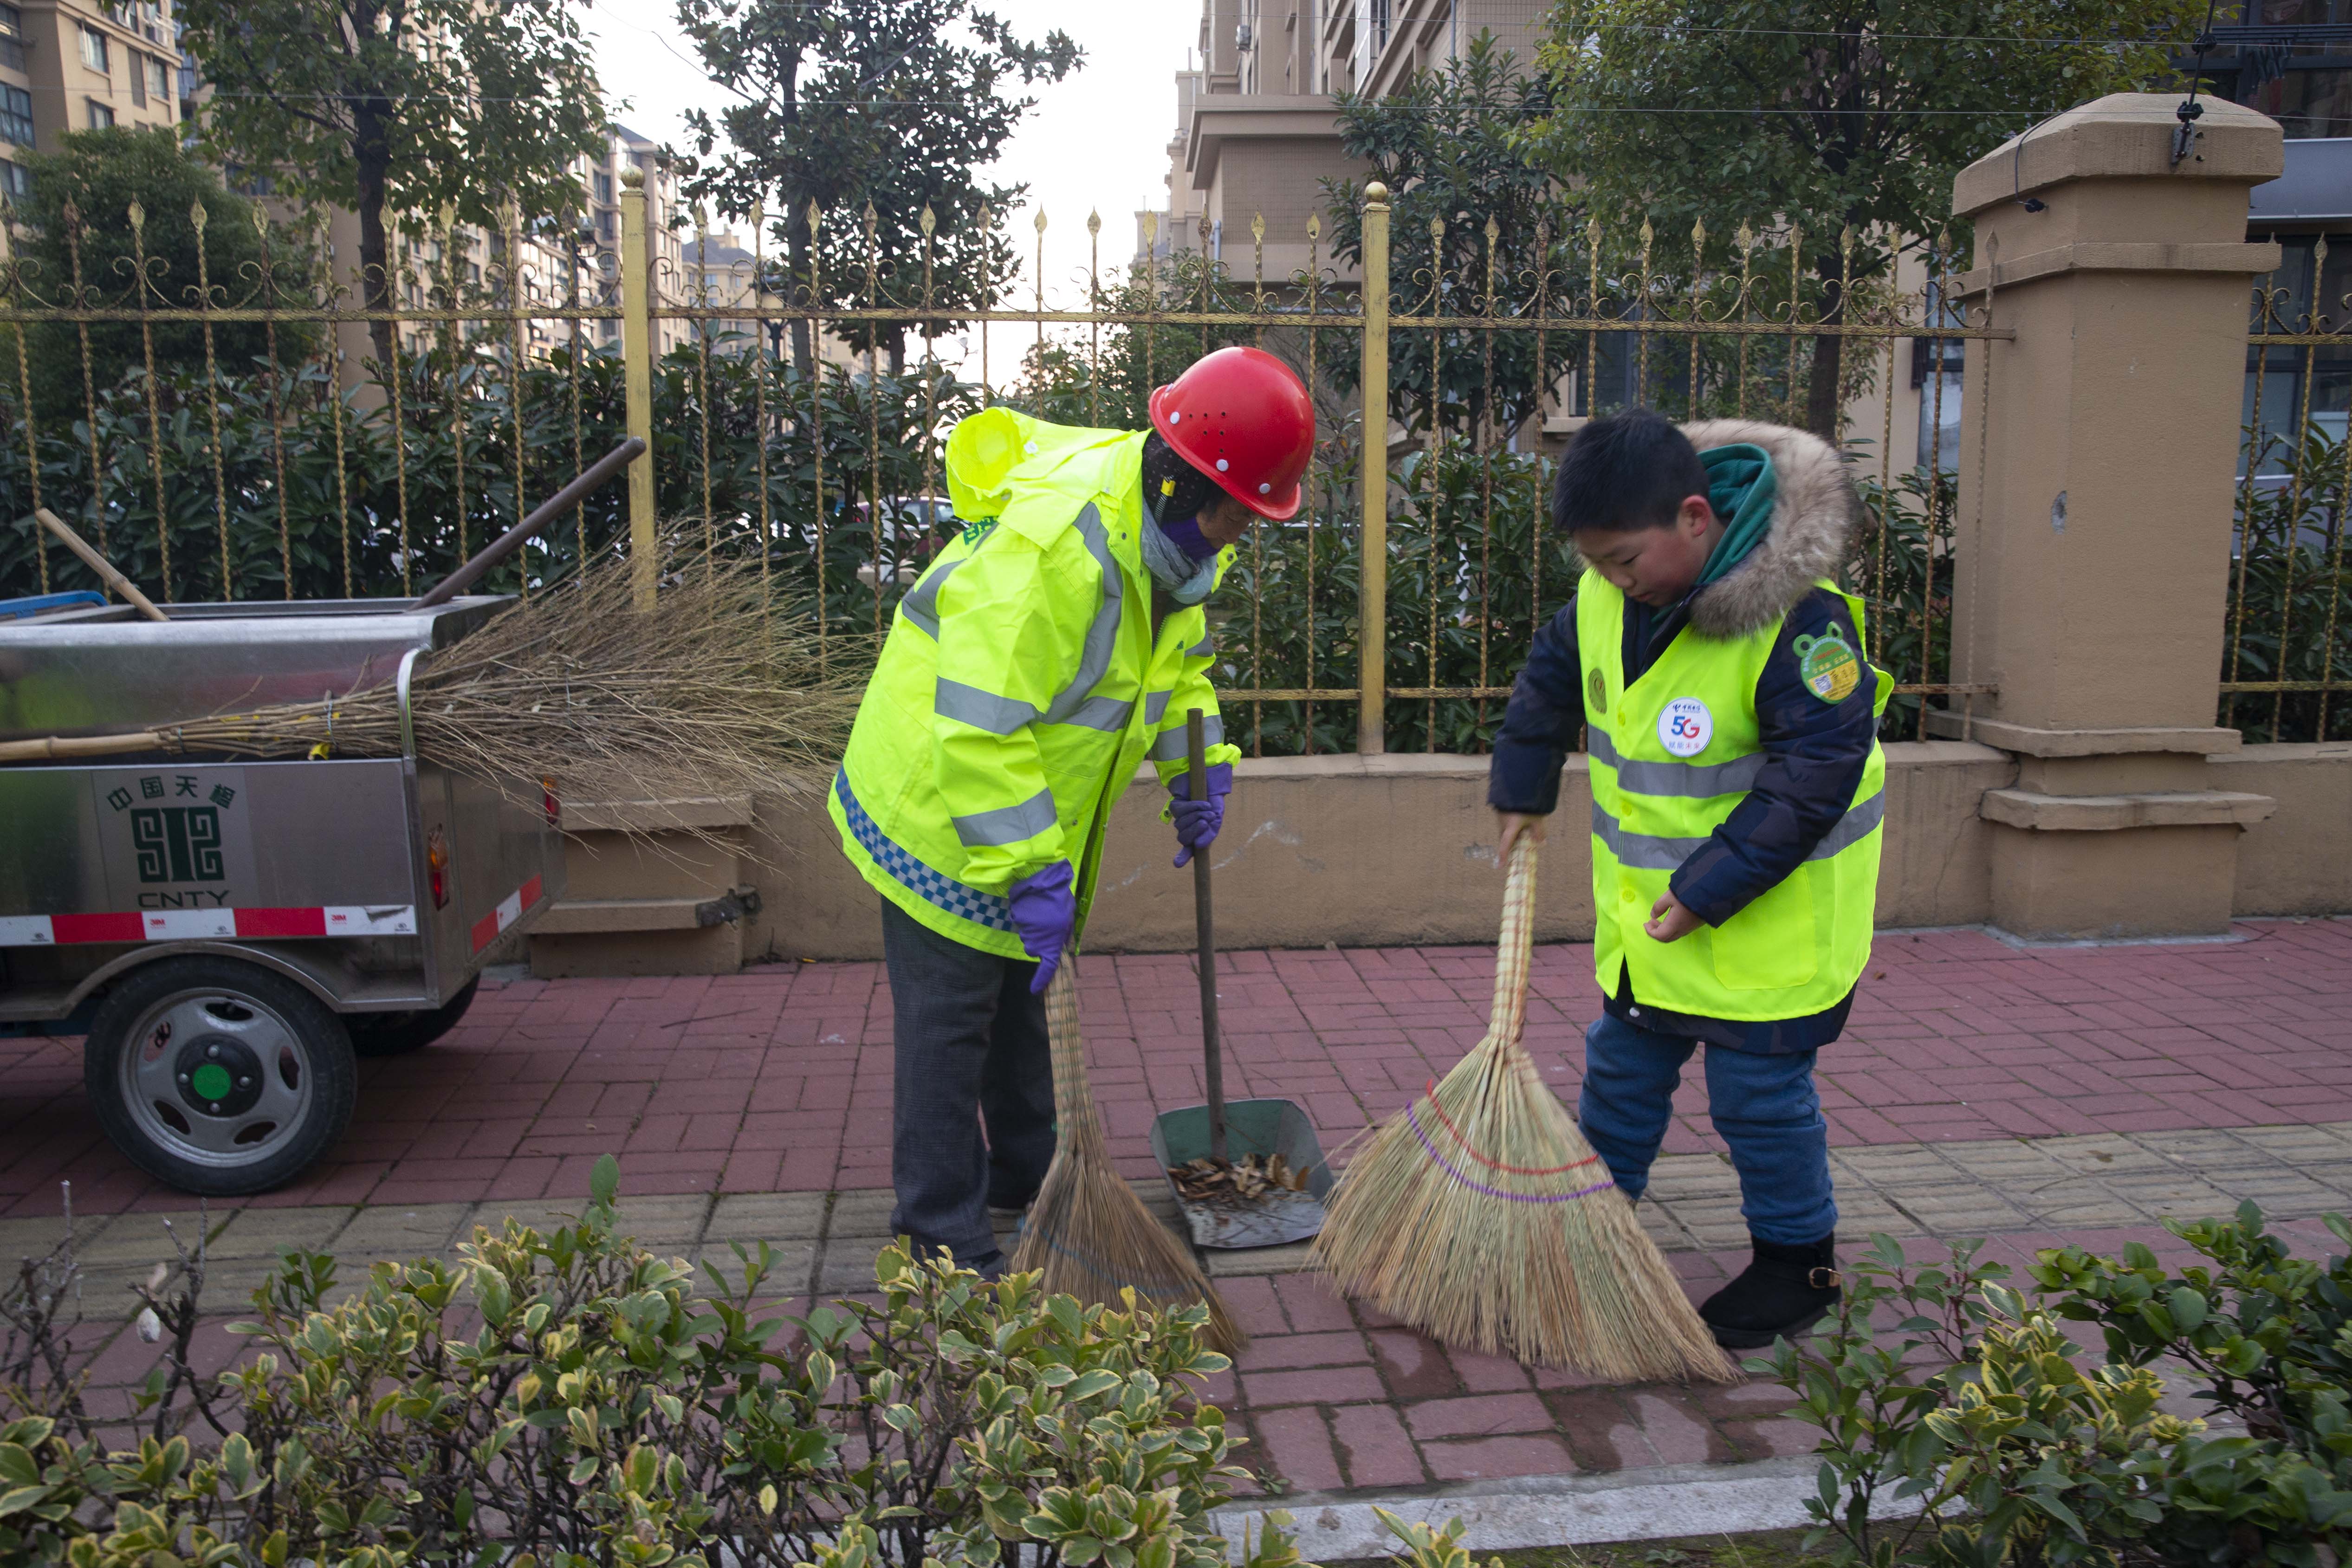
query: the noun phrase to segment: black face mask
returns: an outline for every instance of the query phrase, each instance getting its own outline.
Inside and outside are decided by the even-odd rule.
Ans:
[[[1141,472],[1144,501],[1154,517],[1163,524],[1197,516],[1209,510],[1222,491],[1213,480],[1189,463],[1155,431],[1148,436],[1143,448]]]

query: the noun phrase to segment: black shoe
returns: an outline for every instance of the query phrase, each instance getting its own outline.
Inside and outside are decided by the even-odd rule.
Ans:
[[[1780,1337],[1796,1337],[1832,1310],[1842,1299],[1842,1278],[1835,1266],[1834,1234],[1815,1243],[1790,1247],[1752,1238],[1752,1259],[1747,1269],[1701,1304],[1699,1312],[1721,1347],[1737,1350],[1769,1347]]]

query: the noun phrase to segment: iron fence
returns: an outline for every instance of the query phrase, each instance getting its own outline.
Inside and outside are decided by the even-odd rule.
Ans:
[[[1974,381],[1974,454],[1951,452],[1953,422],[1933,408],[1916,465],[1895,465],[1895,391],[1905,344],[1945,366],[1949,345],[2003,336],[1946,306],[1945,245],[1916,289],[1855,275],[1852,236],[1833,309],[1809,280],[1806,237],[1770,226],[1675,239],[1580,222],[1511,255],[1490,221],[1465,250],[1433,226],[1430,267],[1391,276],[1386,193],[1370,189],[1353,252],[1336,256],[1318,216],[1286,237],[1253,222],[1248,266],[1224,259],[1205,219],[1191,247],[1147,228],[1134,265],[1104,266],[1097,218],[1078,308],[1048,304],[1041,214],[1026,286],[962,297],[935,282],[929,224],[919,284],[894,296],[867,226],[865,268],[841,279],[771,254],[770,215],[752,213],[749,251],[717,266],[707,226],[676,252],[648,242],[643,190],[628,189],[616,268],[573,225],[508,214],[499,234],[470,241],[446,224],[405,235],[375,308],[358,301],[297,237],[260,226],[258,255],[227,279],[212,276],[199,233],[194,278],[174,279],[149,255],[135,205],[124,265],[89,275],[89,222],[70,211],[51,269],[15,247],[0,258],[13,436],[0,458],[0,519],[47,507],[80,519],[101,550],[166,599],[410,595],[450,569],[624,433],[649,439],[625,493],[609,490],[490,581],[527,595],[610,552],[640,562],[648,593],[667,536],[760,559],[781,609],[809,616],[829,658],[870,658],[899,598],[956,525],[942,500],[940,443],[955,417],[998,401],[1088,425],[1139,428],[1147,392],[1208,348],[1253,342],[1291,361],[1316,396],[1319,436],[1299,519],[1254,529],[1217,610],[1221,694],[1253,753],[1483,749],[1534,632],[1570,593],[1579,563],[1547,516],[1552,454],[1580,419],[1623,404],[1799,422],[1819,346],[1842,343],[1852,393],[1879,394],[1881,429],[1849,433],[1870,519],[1843,575],[1869,602],[1871,657],[1898,677],[1889,736],[1924,735],[1927,708],[1987,692],[1948,679],[1956,467],[1980,461],[1990,374]],[[0,523],[0,595],[96,585],[26,522]],[[956,333],[977,350],[942,354]]]
[[[2233,525],[2226,649],[2219,721],[2256,742],[2352,739],[2352,706],[2337,695],[2352,691],[2352,618],[2344,615],[2346,508],[2352,492],[2352,442],[2347,439],[2347,413],[2352,410],[2352,255],[2323,237],[2283,241],[2281,268],[2255,283],[2250,323],[2243,432]]]

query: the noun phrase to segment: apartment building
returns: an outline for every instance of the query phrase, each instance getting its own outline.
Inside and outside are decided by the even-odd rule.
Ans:
[[[110,126],[173,125],[179,121],[179,57],[168,0],[126,0],[111,5],[91,0],[0,0],[0,197],[15,200],[26,195],[26,176],[19,154],[57,149],[62,132]]]
[[[1195,62],[1176,75],[1178,124],[1169,146],[1168,205],[1157,212],[1150,248],[1161,257],[1202,247],[1202,219],[1207,219],[1206,248],[1243,277],[1255,266],[1253,219],[1264,216],[1265,277],[1279,282],[1307,264],[1307,220],[1321,205],[1320,180],[1362,174],[1364,168],[1342,152],[1330,95],[1340,91],[1391,92],[1416,71],[1444,66],[1484,29],[1530,64],[1547,0],[1203,0]],[[1144,214],[1138,213],[1138,258],[1146,253]]]

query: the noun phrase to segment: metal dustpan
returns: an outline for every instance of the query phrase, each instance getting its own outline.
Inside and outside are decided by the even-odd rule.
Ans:
[[[1229,1158],[1279,1155],[1292,1167],[1307,1173],[1306,1190],[1272,1192],[1252,1200],[1187,1200],[1171,1177],[1170,1183],[1196,1246],[1220,1249],[1238,1249],[1281,1245],[1308,1239],[1320,1231],[1333,1179],[1307,1114],[1295,1101],[1254,1098],[1223,1104]],[[1211,1156],[1212,1106],[1202,1105],[1165,1111],[1153,1123],[1150,1143],[1161,1171]]]
[[[1281,1245],[1311,1238],[1322,1228],[1332,1177],[1305,1110],[1291,1100],[1262,1099],[1228,1102],[1223,1096],[1217,1010],[1209,857],[1193,855],[1207,1104],[1168,1111],[1155,1119],[1150,1144],[1198,1247],[1235,1250]],[[1188,1198],[1169,1170],[1203,1157],[1225,1163],[1253,1155],[1276,1156],[1307,1177],[1304,1190],[1272,1190],[1248,1198],[1230,1192],[1207,1198]],[[1202,713],[1197,709],[1189,713],[1188,737],[1192,798],[1202,799],[1206,789]]]

